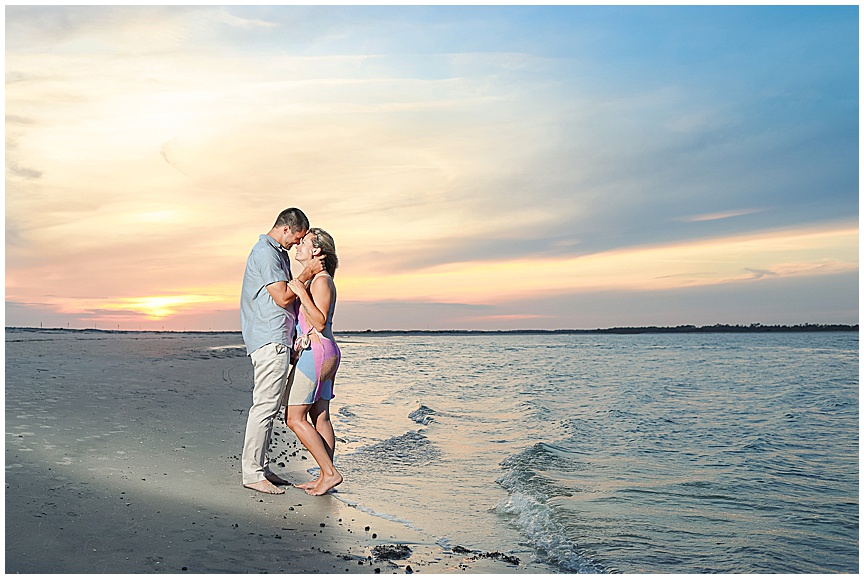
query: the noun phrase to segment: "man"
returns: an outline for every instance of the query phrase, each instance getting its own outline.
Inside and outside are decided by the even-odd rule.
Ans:
[[[280,213],[269,233],[261,235],[249,255],[243,281],[240,309],[241,325],[244,342],[253,365],[254,375],[253,402],[248,415],[242,459],[242,478],[244,487],[268,494],[284,494],[277,484],[289,484],[270,470],[268,451],[274,418],[278,414],[289,371],[289,363],[294,337],[296,317],[296,296],[287,283],[292,279],[288,250],[303,239],[309,228],[309,221],[303,212],[296,208],[289,208]],[[306,282],[323,269],[322,256],[309,261],[297,279]]]

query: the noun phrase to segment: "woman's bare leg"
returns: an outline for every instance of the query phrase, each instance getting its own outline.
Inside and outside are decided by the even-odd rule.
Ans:
[[[286,423],[311,454],[318,464],[321,473],[314,487],[304,489],[309,495],[322,495],[342,482],[342,476],[335,468],[324,440],[306,418],[312,405],[288,405],[286,409]]]
[[[335,446],[335,434],[333,429],[329,411],[330,401],[320,399],[309,408],[309,417],[315,429],[322,438],[331,460],[333,462]],[[319,477],[312,481],[295,485],[295,487],[303,489],[312,488],[316,487],[320,481],[320,473]]]
[[[309,411],[309,417],[314,427],[322,438],[328,450],[328,453],[332,461],[334,457],[335,445],[335,435],[330,416],[330,400],[319,399],[312,406]]]
[[[335,436],[330,418],[328,400],[319,400],[309,408],[309,418],[315,429],[321,437],[327,450],[329,457],[333,461],[335,446]],[[295,485],[295,487],[303,489],[315,488],[320,483],[320,474],[316,479],[305,483]]]

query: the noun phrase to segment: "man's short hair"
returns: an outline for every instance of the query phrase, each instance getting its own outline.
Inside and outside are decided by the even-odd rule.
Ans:
[[[282,227],[287,225],[293,233],[297,233],[301,231],[307,231],[310,225],[307,216],[299,209],[294,207],[283,210],[278,216],[274,225],[274,227]]]

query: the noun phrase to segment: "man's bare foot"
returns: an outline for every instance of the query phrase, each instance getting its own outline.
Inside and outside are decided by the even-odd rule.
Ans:
[[[309,482],[293,485],[297,488],[305,490],[308,489],[313,488],[318,485],[320,481],[320,477],[312,481],[307,481]]]
[[[338,485],[343,481],[343,477],[335,470],[334,474],[330,476],[321,475],[318,480],[318,484],[313,488],[306,489],[306,493],[315,496],[323,495]]]
[[[276,486],[268,480],[264,479],[264,480],[253,483],[243,485],[244,487],[260,492],[267,494],[284,494],[284,491]]]
[[[280,477],[274,473],[271,472],[265,475],[267,480],[276,485],[289,485],[290,482]]]

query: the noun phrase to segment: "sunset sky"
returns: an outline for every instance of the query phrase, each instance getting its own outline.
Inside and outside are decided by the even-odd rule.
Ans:
[[[335,237],[338,251],[336,330],[590,328],[636,325],[858,323],[858,7],[483,6],[329,7],[301,6],[6,6],[6,134],[5,229],[6,325],[110,329],[239,330],[239,294],[247,254],[282,209],[295,205]]]

